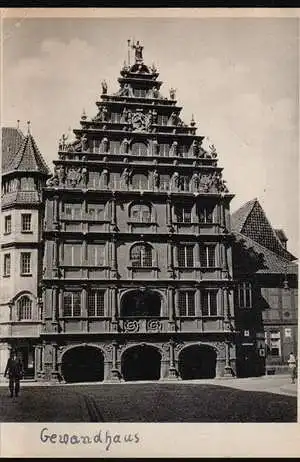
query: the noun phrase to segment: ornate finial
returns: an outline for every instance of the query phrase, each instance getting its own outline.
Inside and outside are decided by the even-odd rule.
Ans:
[[[192,113],[192,118],[190,124],[193,128],[196,124],[195,119],[194,121],[194,116]]]
[[[28,136],[30,133],[30,123],[32,122],[28,121],[27,122],[27,128]]]
[[[17,123],[17,129],[19,129],[20,125],[20,121],[18,118]]]
[[[85,109],[83,109],[81,117],[82,120],[86,120],[87,118],[86,114]]]
[[[140,43],[138,40],[135,45],[134,40],[133,43],[131,46],[131,48],[135,50],[135,62],[138,63],[142,63],[143,61],[143,57],[142,52],[144,47],[140,45]]]
[[[107,94],[107,87],[108,89],[107,85],[106,80],[104,80],[101,82],[102,88],[102,94]]]

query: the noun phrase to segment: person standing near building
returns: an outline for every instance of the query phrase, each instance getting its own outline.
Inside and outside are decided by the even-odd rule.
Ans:
[[[292,384],[293,383],[295,383],[295,381],[297,374],[297,363],[296,358],[293,352],[291,352],[289,356],[288,363],[290,371],[291,377]]]
[[[4,374],[4,377],[6,377],[8,373],[9,381],[9,385],[10,395],[12,398],[14,394],[14,392],[16,397],[18,396],[20,388],[20,380],[22,379],[23,375],[23,366],[21,360],[17,357],[16,352],[13,352],[9,359],[8,359]]]

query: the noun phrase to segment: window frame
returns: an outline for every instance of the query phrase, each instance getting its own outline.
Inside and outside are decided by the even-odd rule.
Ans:
[[[238,284],[238,300],[239,308],[242,309],[249,310],[247,309],[252,309],[252,304],[253,300],[252,299],[252,285],[250,281],[243,281]],[[249,305],[247,305],[247,297],[249,300]]]
[[[202,206],[198,205],[197,210],[198,219],[200,224],[213,224],[214,222],[214,211],[215,207],[214,206],[208,207],[210,206],[206,206],[200,207]],[[205,220],[201,220],[201,216],[203,213],[204,219]],[[210,216],[211,216],[211,220],[208,220],[208,216]],[[209,211],[209,215],[208,215],[208,211]]]
[[[88,293],[87,300],[87,307],[88,317],[91,318],[104,318],[105,316],[105,290],[101,289],[90,289]],[[97,297],[101,296],[101,298],[100,299]],[[99,314],[100,310],[102,312]],[[100,305],[98,306],[99,301]],[[92,305],[91,303],[92,300]]]
[[[22,295],[17,301],[17,318],[19,322],[26,321],[32,321],[33,317],[32,306],[32,301],[28,295]],[[25,305],[21,305],[22,302],[26,302],[29,304]]]
[[[137,223],[151,223],[152,221],[152,208],[149,204],[143,203],[135,203],[131,205],[130,210],[129,216],[131,221]],[[147,207],[148,216],[147,220],[144,219],[143,214],[146,210]],[[137,210],[138,218],[134,218],[133,213],[135,212],[135,208],[139,208],[139,210]]]
[[[202,317],[217,317],[219,316],[218,311],[218,290],[207,289],[205,290],[201,290],[200,296],[201,302],[201,311]],[[207,296],[207,312],[204,312],[204,308],[206,308],[206,303],[204,297]],[[212,306],[212,295],[214,296],[214,300],[215,306]],[[212,308],[214,308],[215,312],[213,314],[212,312]]]
[[[4,217],[4,234],[7,235],[11,234],[12,230],[12,215],[7,215],[5,216]],[[9,223],[9,227],[8,225]]]
[[[192,222],[192,210],[193,206],[186,205],[180,206],[182,205],[174,205],[174,216],[175,220],[174,221],[175,223],[184,224],[191,224]],[[187,219],[186,221],[186,217],[189,217],[188,221]],[[177,212],[179,211],[180,213]]]
[[[195,248],[194,244],[188,244],[180,243],[182,244],[178,244],[176,248],[177,252],[177,259],[178,267],[183,268],[193,268],[195,265],[194,246]],[[183,261],[182,259],[182,255],[180,255],[180,252],[183,252]],[[188,253],[191,251],[191,254]],[[192,258],[192,260],[189,259]],[[193,264],[188,264],[191,263]]]
[[[4,253],[3,258],[3,277],[10,277],[11,275],[11,253]],[[9,271],[6,270],[8,269]]]
[[[196,315],[196,309],[195,296],[196,292],[193,290],[179,290],[178,293],[178,309],[179,317],[195,317]],[[184,301],[183,305],[182,301]]]
[[[70,291],[72,290],[67,290],[63,292],[63,302],[62,313],[64,318],[78,318],[82,317],[82,302],[81,291],[79,290]],[[71,298],[70,314],[66,314],[66,296],[72,297]],[[78,302],[79,300],[79,314],[74,315],[74,310],[78,308],[78,306],[76,306],[76,302]],[[76,295],[77,299],[75,297]]]
[[[131,247],[130,252],[130,258],[131,266],[135,268],[145,268],[145,269],[154,267],[153,266],[153,248],[150,244],[146,244],[140,243],[142,244],[135,244]],[[138,257],[133,258],[133,252],[140,247],[140,253],[139,251]]]
[[[20,272],[21,276],[31,276],[32,274],[32,265],[31,252],[21,252],[20,255]],[[29,263],[28,265],[28,260],[25,264],[24,260],[26,256],[27,259],[29,256]],[[26,271],[24,271],[24,264],[25,266]],[[26,267],[27,264],[27,269]]]
[[[214,268],[217,266],[216,263],[216,244],[201,244],[200,247],[200,267],[203,268]],[[210,264],[210,259],[212,255],[213,257],[213,264]],[[202,252],[205,251],[205,261],[204,263],[203,257],[204,253]],[[209,252],[213,249],[213,253],[210,256]]]
[[[32,214],[30,213],[22,213],[21,216],[21,232],[24,233],[32,233]],[[25,226],[24,226],[26,222],[25,218],[28,219],[29,217],[29,228],[28,228]]]

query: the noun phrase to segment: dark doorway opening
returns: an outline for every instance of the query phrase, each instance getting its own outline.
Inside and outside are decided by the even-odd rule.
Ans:
[[[179,371],[180,375],[183,380],[197,379],[214,378],[216,374],[216,354],[215,350],[211,347],[204,345],[194,345],[185,348],[179,355]]]
[[[237,358],[236,362],[237,376],[242,378],[248,377],[259,376],[264,375],[265,369],[265,361],[263,357],[259,357],[255,347],[252,345],[242,345],[237,348]]]
[[[24,346],[17,348],[17,355],[23,364],[24,376],[25,379],[30,379],[34,378],[35,372],[35,356],[34,347],[29,344],[29,345]]]
[[[62,374],[66,382],[77,382],[102,381],[104,377],[104,361],[103,354],[95,347],[84,346],[82,347],[75,347],[69,350],[63,355],[62,366]]]
[[[161,300],[160,296],[156,292],[149,290],[133,290],[124,295],[121,306],[121,316],[124,317],[160,317],[161,305]]]
[[[132,347],[125,351],[122,356],[122,374],[125,381],[154,380],[160,380],[161,360],[161,356],[156,348],[148,345],[140,345],[138,346]]]

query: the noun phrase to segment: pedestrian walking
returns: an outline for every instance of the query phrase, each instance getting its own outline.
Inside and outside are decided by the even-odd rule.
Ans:
[[[290,371],[291,379],[291,383],[295,383],[295,380],[297,376],[297,363],[296,358],[293,352],[291,352],[289,356],[288,363]]]
[[[8,374],[9,380],[9,386],[10,396],[13,397],[14,393],[17,398],[20,390],[20,381],[23,377],[23,366],[21,361],[17,356],[16,352],[13,352],[9,359],[8,359],[4,374],[5,378]]]

